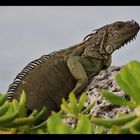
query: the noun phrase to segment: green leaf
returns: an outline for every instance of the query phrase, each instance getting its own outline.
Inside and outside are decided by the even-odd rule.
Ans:
[[[95,102],[91,102],[90,104],[86,109],[81,112],[83,114],[87,114],[93,107],[94,105],[95,107]]]
[[[21,106],[24,106],[26,102],[26,94],[24,90],[23,89],[20,97],[19,105]]]
[[[24,90],[23,89],[20,97],[19,106],[20,113],[20,117],[25,117],[26,115],[26,104],[25,106],[26,102],[26,94]]]
[[[140,84],[140,78],[139,80],[140,72],[140,63],[137,61],[130,61],[132,62],[128,63],[128,67],[127,65],[128,69],[132,72],[131,73],[133,76],[136,82],[136,84],[137,82],[139,86]],[[135,84],[134,81],[133,83]]]
[[[132,92],[131,91],[129,85],[128,86],[126,82],[125,84],[125,82],[122,78],[120,74],[116,74],[115,79],[117,83],[121,88],[122,90],[126,92],[126,94],[127,94],[131,97]]]
[[[4,115],[0,117],[0,126],[1,126],[8,123],[13,121],[14,120],[19,116],[19,112],[17,112],[19,111],[15,112],[9,115]]]
[[[72,128],[71,128],[67,125],[63,123],[59,123],[56,127],[56,133],[53,134],[72,134],[73,133]]]
[[[14,113],[15,112],[13,104],[10,102],[10,107],[9,108],[4,115],[8,116]],[[17,111],[16,110],[16,112],[17,112]],[[19,112],[20,114],[20,111]],[[19,115],[19,114],[18,113],[18,115]]]
[[[47,109],[45,105],[40,112],[35,116],[31,124],[33,125],[37,125],[40,121],[44,120],[45,115],[46,117]]]
[[[49,120],[45,120],[45,121],[41,123],[38,125],[32,127],[31,130],[34,130],[46,128],[47,122]]]
[[[138,97],[135,96],[134,89],[128,85],[127,84],[122,78],[121,75],[117,74],[115,78],[116,78],[116,81],[123,91],[125,91],[126,95],[127,94],[134,99],[134,101],[138,100],[136,98]],[[134,93],[134,94],[133,95],[133,93]]]
[[[139,106],[140,102],[140,77],[139,79],[140,75],[140,63],[136,62],[137,61],[132,61],[121,69],[121,73],[116,75],[116,81],[118,84],[126,93],[127,94],[134,99],[134,100]]]
[[[0,105],[0,116],[1,116],[6,113],[9,108],[11,104],[10,103],[6,101],[1,107]]]
[[[133,92],[131,93],[134,94],[130,96],[135,100],[135,102],[138,104],[136,105],[140,105],[140,87],[136,85],[135,85],[132,87],[131,88]]]
[[[21,118],[17,118],[11,122],[4,125],[6,127],[11,127],[11,128],[20,126],[21,128],[21,126],[30,124],[33,120],[33,117],[23,117]]]
[[[96,129],[94,130],[95,132],[95,134],[106,134],[106,128],[102,126],[96,126]]]
[[[1,92],[0,97],[0,106],[4,104],[3,103],[6,101],[7,95],[8,94],[2,94]]]
[[[118,105],[124,106],[128,106],[128,107],[132,108],[136,107],[136,103],[135,105],[134,103],[122,98],[122,97],[119,96],[114,94],[111,92],[103,91],[102,95],[108,100],[112,103]]]
[[[72,134],[72,127],[71,129],[68,125],[64,124],[57,113],[55,113],[49,117],[47,122],[48,132],[50,134]]]
[[[38,114],[38,110],[36,109],[34,109],[32,113],[28,116],[33,117],[34,117]]]
[[[137,74],[136,71],[132,71],[132,69],[127,68],[129,67],[133,67],[131,65],[134,63],[130,63],[123,68],[122,69],[121,75],[123,79],[127,84],[129,87],[131,91],[131,93],[130,91],[131,95],[135,100],[139,105],[140,103],[140,99],[139,101],[140,97],[140,79],[138,80],[134,77],[139,77],[140,75]],[[135,67],[137,67],[136,64]]]
[[[81,112],[82,108],[83,108],[85,103],[87,99],[87,97],[86,93],[82,93],[82,94],[79,100],[78,108],[78,112]]]
[[[135,118],[135,119],[125,124],[122,128],[123,129],[129,129],[133,127],[139,130],[140,132],[140,118]]]
[[[88,117],[89,116],[83,115],[81,115],[78,121],[77,127],[76,128],[74,132],[76,134],[92,134],[93,132],[93,128],[91,123]]]
[[[27,125],[23,126],[22,126],[19,130],[17,134],[30,134],[30,127]]]
[[[140,134],[140,131],[138,131],[133,127],[132,126],[129,130],[131,134]]]
[[[72,111],[70,107],[68,105],[64,98],[62,100],[61,109],[66,112],[71,113]]]
[[[109,129],[108,134],[120,134],[120,128],[121,127],[114,125]]]
[[[70,93],[69,98],[69,105],[64,98],[62,100],[61,109],[64,111],[69,113],[73,116],[77,118],[78,118],[78,114],[80,113],[84,106],[85,100],[86,102],[87,97],[86,93],[83,93],[80,98],[79,101],[77,100],[75,95],[72,91],[72,93]]]
[[[128,115],[121,117],[113,119],[102,119],[94,117],[92,117],[92,121],[97,125],[99,125],[109,128],[113,126],[114,125],[122,125],[136,118],[136,115],[132,114],[131,114],[129,115]]]
[[[77,100],[74,93],[72,93],[74,92],[70,93],[69,98],[72,111],[73,115],[74,113],[76,117],[78,113],[78,111]]]
[[[22,111],[20,110],[19,109],[19,102],[15,99],[13,99],[12,102],[13,108],[15,113],[17,110]]]
[[[50,129],[53,129],[53,125],[54,127],[56,123],[57,125],[61,120],[59,116],[56,112],[53,112],[51,116],[50,115],[47,121],[47,125],[49,129],[49,130],[53,131]]]
[[[70,93],[69,97],[71,105],[74,106],[78,105],[77,104],[77,100],[74,93],[72,93],[74,92]]]
[[[134,82],[135,80],[131,74],[132,73],[134,72],[132,72],[128,69],[128,65],[124,66],[121,70],[121,73],[120,74],[122,78],[125,82],[127,85],[134,85]],[[131,77],[131,78],[130,79],[130,77]]]

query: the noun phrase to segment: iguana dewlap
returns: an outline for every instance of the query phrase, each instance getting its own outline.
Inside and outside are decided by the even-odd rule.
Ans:
[[[120,48],[125,44],[134,38],[137,34],[140,28],[138,24],[133,20],[124,22],[120,21],[110,24],[106,25],[85,37],[85,39],[80,43],[73,46],[60,51],[54,52],[48,55],[44,55],[38,59],[33,61],[26,66],[17,76],[9,87],[7,93],[7,98],[10,102],[13,99],[19,99],[22,90],[26,91],[27,97],[27,105],[26,103],[28,109],[32,110],[36,109],[41,110],[43,106],[46,106],[48,110],[47,115],[48,117],[53,109],[53,111],[58,111],[60,108],[61,101],[63,97],[67,98],[70,92],[75,92],[77,95],[81,93],[88,84],[91,77],[98,74],[101,70],[106,68],[110,66],[111,62],[111,54],[116,50]]]

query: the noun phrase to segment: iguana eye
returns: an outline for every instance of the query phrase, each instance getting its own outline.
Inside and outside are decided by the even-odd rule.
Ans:
[[[109,54],[111,54],[113,51],[113,46],[111,45],[107,45],[105,48],[106,52]]]
[[[118,22],[115,24],[118,29],[123,27],[124,23],[123,25],[123,22]]]
[[[120,28],[124,26],[122,24],[118,24],[117,27]]]

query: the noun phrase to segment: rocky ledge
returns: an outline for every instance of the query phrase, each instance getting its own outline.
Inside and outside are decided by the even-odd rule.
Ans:
[[[110,118],[116,118],[120,112],[121,113],[130,114],[131,112],[131,110],[129,108],[111,104],[111,103],[104,98],[101,94],[102,92],[100,91],[105,90],[107,90],[111,92],[113,92],[113,94],[115,94],[124,98],[129,98],[120,88],[117,84],[115,80],[115,74],[118,74],[120,71],[121,67],[111,66],[108,69],[104,70],[103,70],[97,75],[92,78],[90,84],[86,89],[85,91],[87,92],[88,96],[88,100],[86,106],[92,102],[95,102],[95,104],[93,108],[91,109],[89,113],[93,115],[98,117],[107,119]]]

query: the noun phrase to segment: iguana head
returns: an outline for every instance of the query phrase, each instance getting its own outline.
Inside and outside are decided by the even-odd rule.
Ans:
[[[96,30],[96,32],[89,35],[87,35],[91,37],[90,38],[94,45],[93,46],[96,51],[97,52],[101,54],[106,60],[109,55],[110,55],[116,50],[120,48],[135,38],[140,28],[140,27],[136,21],[132,20],[133,21],[128,21],[124,22],[120,21],[112,23],[102,27],[102,28]]]
[[[122,22],[119,21],[109,25],[106,25],[108,26],[103,28],[107,28],[107,33],[105,38],[105,42],[103,46],[101,48],[101,53],[105,51],[108,54],[110,54],[115,50],[120,48],[135,38],[140,28],[138,24],[138,23],[133,20],[132,21]]]

